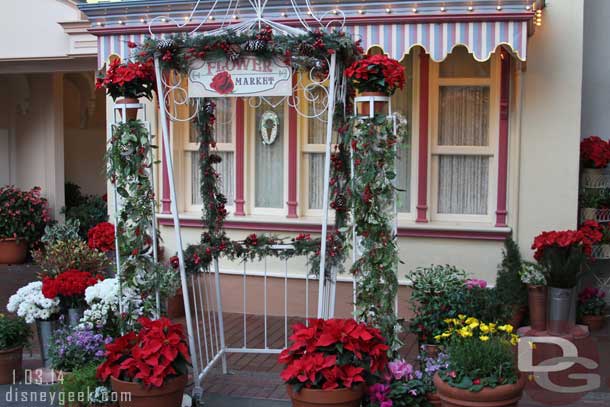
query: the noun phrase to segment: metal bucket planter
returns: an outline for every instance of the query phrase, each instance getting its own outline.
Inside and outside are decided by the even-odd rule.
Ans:
[[[77,308],[68,308],[67,313],[68,325],[69,323],[70,328],[74,328],[78,326],[82,317],[83,317],[84,313],[84,309],[83,307],[79,307]]]
[[[36,320],[36,324],[41,354],[41,358],[43,362],[43,367],[48,368],[50,367],[49,358],[49,348],[51,344],[53,332],[57,329],[58,321],[56,320]]]
[[[549,331],[553,333],[568,333],[575,325],[576,296],[574,288],[566,289],[563,288],[549,287],[548,295],[549,299]]]

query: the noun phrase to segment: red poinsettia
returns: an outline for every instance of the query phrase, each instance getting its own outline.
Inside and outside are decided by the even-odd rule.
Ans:
[[[154,66],[152,60],[145,63],[136,63],[132,62],[122,63],[118,59],[114,59],[110,64],[107,70],[102,69],[98,74],[96,81],[96,88],[100,89],[105,88],[108,94],[115,100],[120,97],[131,98],[136,98],[145,97],[152,100],[152,93],[155,88],[155,79]]]
[[[297,324],[293,326],[293,334],[290,338],[292,344],[280,354],[279,362],[287,365],[280,377],[287,383],[294,385],[296,392],[303,387],[319,389],[350,388],[366,380],[367,375],[376,374],[387,364],[387,352],[388,348],[379,330],[357,322],[352,319],[310,319],[309,325]]]
[[[90,272],[77,270],[73,269],[69,269],[59,274],[55,277],[44,277],[42,281],[42,293],[45,297],[50,299],[58,297],[70,307],[75,307],[83,304],[84,300],[85,290],[99,281],[103,280],[103,276],[99,275],[94,275]]]
[[[186,374],[190,358],[185,334],[181,324],[172,324],[168,318],[153,320],[143,317],[137,321],[142,326],[138,333],[132,331],[123,336],[117,338],[111,343],[106,345],[106,360],[97,368],[97,375],[100,380],[107,381],[111,376],[121,380],[139,382],[149,386],[160,387],[170,378]]]
[[[115,236],[114,225],[108,222],[101,222],[89,230],[87,234],[88,240],[88,246],[93,249],[96,249],[102,252],[114,251],[115,247]]]
[[[610,160],[610,144],[607,142],[596,136],[591,136],[581,141],[580,148],[580,155],[581,163],[584,168],[606,168]]]
[[[355,62],[344,71],[346,75],[356,89],[361,92],[382,92],[388,95],[392,95],[397,89],[402,89],[405,83],[405,69],[398,61],[385,55],[373,55]]]

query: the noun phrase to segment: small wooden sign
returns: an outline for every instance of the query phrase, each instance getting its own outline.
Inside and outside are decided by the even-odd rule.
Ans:
[[[245,56],[235,61],[230,61],[224,58],[213,60],[196,60],[192,63],[189,74],[188,89],[189,97],[236,97],[259,96],[292,96],[292,68],[279,58],[269,59],[264,59],[254,56]]]

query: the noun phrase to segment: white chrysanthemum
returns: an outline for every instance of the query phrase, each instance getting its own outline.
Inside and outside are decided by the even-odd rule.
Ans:
[[[42,282],[36,281],[28,284],[17,291],[17,293],[10,297],[7,306],[8,311],[15,312],[29,323],[33,323],[37,319],[47,320],[55,314],[59,312],[59,304],[60,302],[58,298],[50,299],[46,298],[42,293]]]
[[[85,300],[89,306],[89,309],[85,310],[81,323],[84,327],[104,327],[108,322],[108,318],[113,317],[120,317],[119,312],[119,286],[117,278],[109,278],[87,288],[85,292]],[[134,288],[124,286],[122,289],[123,293],[122,298],[122,304],[124,313],[134,320],[142,314],[142,302],[140,296]]]

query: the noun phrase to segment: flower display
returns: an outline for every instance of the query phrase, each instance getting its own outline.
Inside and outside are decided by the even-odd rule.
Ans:
[[[94,362],[100,363],[105,354],[104,349],[105,345],[111,342],[113,338],[94,332],[93,330],[76,328],[75,331],[65,327],[54,332],[49,350],[49,357],[52,368],[65,371],[73,371]]]
[[[398,61],[385,55],[373,55],[355,62],[345,70],[345,74],[355,88],[361,92],[383,92],[384,94],[391,95],[398,89],[402,89],[405,83],[405,69]]]
[[[91,286],[95,285],[99,280],[103,280],[102,275],[94,275],[89,272],[70,269],[54,277],[44,277],[42,283],[42,293],[47,298],[54,298],[58,297],[71,307],[76,307],[83,304],[86,289]]]
[[[596,136],[591,136],[581,141],[580,148],[580,160],[584,168],[606,168],[610,160],[610,144],[607,142]]]
[[[17,313],[18,316],[25,318],[26,322],[32,323],[36,320],[48,320],[60,312],[60,302],[59,298],[48,298],[42,294],[42,282],[36,281],[28,284],[20,289],[13,295],[9,299],[7,307],[8,311]]]
[[[436,338],[445,344],[449,358],[447,368],[439,370],[439,374],[443,381],[454,387],[471,391],[477,392],[486,387],[495,387],[499,385],[516,383],[518,379],[518,371],[516,367],[512,348],[518,344],[519,338],[513,331],[513,326],[509,324],[500,325],[481,321],[476,318],[460,314],[457,318],[446,319],[448,329]]]
[[[372,374],[380,373],[387,363],[387,352],[388,348],[379,330],[357,322],[352,319],[310,319],[309,325],[297,324],[293,325],[293,333],[290,338],[293,343],[280,354],[279,362],[286,365],[281,375],[282,379],[287,383],[292,385],[297,392],[303,387],[311,389],[325,389],[350,388],[362,383]]]
[[[606,292],[598,288],[592,287],[587,287],[578,294],[578,304],[577,309],[579,316],[587,316],[585,315],[596,316],[603,315],[607,305],[605,300]]]
[[[105,88],[108,95],[115,100],[120,97],[131,98],[136,98],[145,97],[152,100],[152,93],[155,88],[155,79],[154,66],[152,60],[147,62],[139,63],[129,62],[125,63],[121,63],[119,59],[115,59],[110,64],[107,70],[103,69],[99,72],[96,78],[96,88],[100,89]]]
[[[137,332],[131,331],[106,345],[105,360],[97,369],[98,378],[103,381],[108,380],[111,376],[119,380],[139,382],[149,386],[160,387],[171,377],[187,374],[187,367],[190,362],[190,358],[185,335],[181,324],[172,324],[168,318],[162,318],[158,320],[152,320],[142,317],[138,321],[142,328]]]
[[[84,299],[88,307],[84,312],[83,318],[81,320],[81,326],[87,329],[93,329],[104,332],[110,335],[118,335],[120,324],[124,322],[127,325],[132,325],[143,313],[141,296],[131,287],[126,286],[122,287],[122,301],[124,314],[122,316],[119,309],[119,283],[117,278],[107,278],[92,286],[88,287],[85,291]]]
[[[426,396],[427,391],[423,380],[424,374],[402,359],[396,359],[387,364],[387,372],[384,376],[384,382],[372,384],[368,390],[371,407],[393,407],[422,406],[427,405]]]
[[[108,222],[101,222],[89,230],[87,234],[87,241],[89,248],[96,249],[102,252],[107,252],[115,250],[115,230],[114,225]]]
[[[436,389],[433,382],[434,375],[439,371],[448,368],[449,364],[449,357],[445,352],[440,352],[435,356],[430,356],[422,352],[422,355],[419,357],[420,361],[422,375],[421,379],[424,385],[424,390],[428,393],[434,393]]]
[[[41,188],[35,187],[29,191],[23,191],[13,186],[0,187],[0,239],[9,238],[23,239],[30,244],[36,243],[44,234],[44,230],[50,219],[47,200],[41,197]]]

